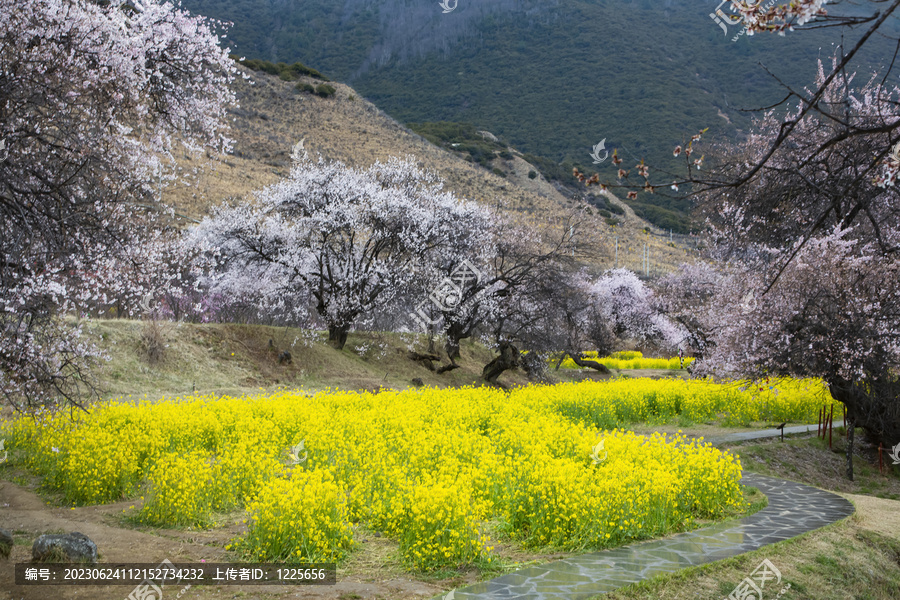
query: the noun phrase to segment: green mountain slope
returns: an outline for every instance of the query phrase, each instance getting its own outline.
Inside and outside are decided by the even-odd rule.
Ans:
[[[592,146],[605,138],[608,151],[617,148],[629,168],[642,157],[658,169],[674,170],[680,167],[670,152],[686,136],[708,126],[712,137],[736,137],[749,126],[749,115],[739,109],[770,105],[787,94],[759,63],[797,91],[812,82],[817,57],[829,58],[834,43],[841,43],[841,30],[833,29],[789,34],[731,38],[740,28],[731,26],[727,37],[709,15],[718,7],[715,1],[662,0],[460,0],[452,12],[444,14],[436,0],[301,0],[185,0],[185,6],[200,13],[235,22],[228,35],[235,52],[250,57],[289,62],[298,60],[346,83],[401,122],[464,121],[499,135],[521,151],[599,171],[602,179],[615,179],[611,160],[594,167],[589,154]],[[885,39],[875,39],[857,66],[866,73],[890,60],[894,50]],[[688,210],[687,200],[641,193],[635,207],[646,203],[681,212]],[[842,42],[849,47],[861,32],[849,31]],[[667,215],[661,210],[654,219],[658,222]]]

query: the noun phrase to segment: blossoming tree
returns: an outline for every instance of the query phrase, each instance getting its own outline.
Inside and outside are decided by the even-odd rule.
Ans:
[[[296,158],[290,177],[258,193],[256,203],[220,208],[191,233],[195,243],[205,246],[215,260],[210,282],[214,289],[237,291],[255,290],[265,311],[278,313],[289,322],[304,323],[313,313],[326,323],[331,345],[342,350],[350,329],[371,320],[376,313],[398,303],[413,290],[423,288],[421,280],[435,264],[448,263],[459,252],[453,251],[487,221],[482,208],[444,191],[436,175],[419,169],[411,159],[392,158],[365,169],[351,168],[339,162],[312,161],[305,154]]]
[[[140,259],[140,253],[127,251],[146,229],[141,225],[145,208],[153,204],[155,188],[177,142],[191,149],[226,149],[229,143],[223,132],[225,109],[235,99],[228,86],[235,69],[207,21],[158,0],[101,3],[84,0],[0,0],[0,135],[6,150],[0,169],[0,393],[18,409],[65,400],[78,403],[91,388],[87,369],[99,352],[78,337],[78,327],[67,325],[59,316],[80,306],[103,304],[106,290],[97,282],[116,283],[116,278],[105,271],[111,260]]]
[[[816,88],[790,112],[779,119],[773,112],[763,116],[745,144],[722,148],[716,175],[723,183],[704,192],[700,206],[711,227],[718,258],[729,262],[734,273],[713,302],[717,330],[706,368],[747,375],[784,374],[821,377],[829,384],[832,395],[846,406],[849,431],[848,476],[852,478],[852,427],[861,425],[875,441],[891,445],[900,442],[900,226],[900,196],[896,184],[899,115],[896,110],[900,88],[882,85],[875,77],[855,89],[852,75],[830,81],[820,62]],[[791,123],[792,134],[777,145],[787,123]]]

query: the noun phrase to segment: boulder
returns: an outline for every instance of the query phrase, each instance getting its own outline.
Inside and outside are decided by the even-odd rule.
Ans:
[[[78,562],[96,564],[98,557],[98,551],[95,543],[85,535],[79,532],[74,532],[69,534],[53,535],[48,534],[42,535],[35,541],[32,550],[32,561],[37,562]]]
[[[10,555],[14,542],[13,536],[8,530],[0,529],[0,557],[8,559]]]

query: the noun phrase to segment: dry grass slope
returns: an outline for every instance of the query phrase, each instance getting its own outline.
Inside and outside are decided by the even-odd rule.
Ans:
[[[339,160],[361,168],[386,157],[414,155],[421,166],[436,171],[445,180],[447,187],[459,196],[501,207],[518,221],[558,229],[567,213],[580,210],[585,220],[577,236],[586,263],[603,270],[615,265],[615,238],[619,239],[619,265],[640,271],[643,243],[651,246],[651,275],[664,273],[697,254],[688,248],[668,242],[666,238],[644,234],[649,225],[628,209],[624,222],[612,228],[582,200],[575,200],[542,177],[532,180],[526,175],[534,168],[514,150],[512,160],[496,159],[493,165],[508,174],[504,178],[432,144],[400,124],[361,97],[349,86],[332,82],[337,92],[329,99],[296,90],[295,84],[264,73],[247,71],[248,80],[238,79],[234,84],[240,105],[232,111],[233,155],[207,157],[199,163],[185,154],[178,165],[190,184],[181,183],[163,191],[162,199],[188,218],[199,219],[224,199],[251,199],[252,192],[289,175],[291,148],[302,139],[310,155]]]

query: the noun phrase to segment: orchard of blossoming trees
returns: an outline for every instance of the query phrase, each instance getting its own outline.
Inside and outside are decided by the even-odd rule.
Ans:
[[[276,317],[279,322],[314,326],[321,322],[329,331],[329,341],[337,350],[343,347],[353,327],[419,328],[418,322],[407,317],[409,305],[426,298],[425,324],[446,335],[446,352],[453,366],[459,355],[459,341],[478,333],[513,356],[495,363],[484,377],[493,382],[503,371],[517,366],[518,342],[539,355],[560,349],[556,333],[562,326],[553,307],[557,297],[582,296],[573,328],[609,327],[609,336],[674,337],[675,328],[653,328],[650,324],[664,319],[650,313],[649,292],[635,275],[622,269],[591,283],[572,275],[570,226],[564,227],[562,237],[542,239],[540,232],[512,224],[492,210],[444,191],[439,180],[406,158],[377,162],[367,169],[353,169],[338,162],[312,161],[305,154],[296,157],[291,177],[258,193],[255,203],[221,207],[188,234],[189,244],[198,249],[205,266],[200,283],[211,293],[252,303],[263,316]],[[462,263],[470,266],[472,273],[456,290],[440,289]],[[567,342],[574,353],[573,341],[596,345],[597,341],[581,336]]]
[[[703,177],[688,161],[688,177],[713,240],[711,257],[726,268],[688,266],[661,281],[659,308],[688,330],[687,342],[704,358],[696,364],[700,373],[761,377],[780,374],[820,377],[829,385],[833,397],[846,405],[849,437],[847,471],[852,480],[853,426],[862,426],[875,441],[891,446],[900,442],[900,195],[896,186],[900,165],[900,87],[886,84],[893,70],[873,75],[850,74],[846,66],[872,35],[891,35],[883,27],[900,2],[878,2],[882,10],[867,16],[840,17],[826,14],[821,0],[796,2],[766,11],[736,1],[750,32],[773,31],[783,34],[799,25],[822,26],[837,22],[867,27],[854,48],[839,50],[828,69],[820,61],[814,88],[801,91],[788,90],[779,114],[774,109],[761,114],[747,140],[714,148],[711,173]]]
[[[690,185],[711,240],[708,262],[689,265],[649,285],[624,269],[601,273],[585,270],[573,237],[583,225],[575,212],[563,226],[540,230],[446,191],[438,177],[410,158],[392,158],[361,169],[295,152],[291,175],[243,203],[223,206],[197,226],[183,233],[170,225],[155,196],[178,144],[189,150],[229,151],[223,125],[235,69],[209,23],[157,0],[100,3],[83,0],[0,1],[0,117],[0,133],[9,155],[0,167],[0,389],[9,403],[20,409],[67,402],[77,404],[96,391],[90,375],[101,354],[80,335],[76,319],[118,309],[120,315],[135,315],[152,291],[156,316],[207,321],[251,321],[327,329],[330,344],[341,350],[353,329],[414,330],[443,335],[450,367],[456,367],[461,340],[477,336],[500,352],[482,372],[488,382],[517,365],[540,377],[549,353],[564,353],[581,365],[603,368],[581,354],[588,349],[606,353],[625,337],[694,351],[698,373],[746,377],[785,375],[821,377],[848,410],[848,420],[885,444],[900,443],[900,220],[897,178],[900,167],[900,89],[885,84],[887,74],[867,79],[847,73],[847,65],[900,5],[896,0],[872,15],[834,18],[824,13],[824,0],[802,0],[768,9],[735,1],[751,33],[788,31],[831,22],[868,27],[855,46],[819,68],[814,90],[787,90],[786,111],[763,113],[747,138],[698,152],[705,130],[672,152],[686,159],[687,175],[680,180],[652,182],[655,172],[641,160],[637,188],[650,191]],[[613,188],[594,175],[583,182]],[[454,280],[463,264],[469,276]]]
[[[821,64],[817,81],[823,91],[814,111],[802,114],[805,102],[779,120],[770,112],[761,118],[755,131],[741,147],[722,147],[717,176],[745,183],[734,186],[712,186],[701,195],[701,206],[715,238],[717,257],[733,266],[720,283],[720,292],[712,300],[707,338],[714,340],[706,361],[709,372],[758,375],[785,374],[821,377],[830,385],[832,395],[847,406],[848,424],[858,424],[890,446],[900,441],[900,259],[900,195],[894,183],[894,157],[880,161],[897,142],[899,88],[888,89],[873,80],[853,91],[852,75],[827,83]],[[792,134],[766,158],[787,121],[795,123]],[[759,163],[762,167],[746,178]]]

